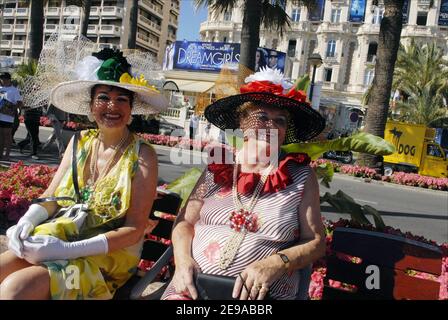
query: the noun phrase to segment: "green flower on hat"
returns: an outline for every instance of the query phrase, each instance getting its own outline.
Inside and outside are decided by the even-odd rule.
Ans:
[[[106,48],[97,53],[91,54],[95,57],[103,61],[98,71],[97,70],[97,75],[99,80],[108,81],[119,82],[120,77],[125,73],[129,73],[131,65],[127,61],[122,52],[108,48]]]

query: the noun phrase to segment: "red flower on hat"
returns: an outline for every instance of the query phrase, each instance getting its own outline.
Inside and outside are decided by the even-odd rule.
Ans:
[[[303,91],[292,88],[285,94],[284,92],[285,90],[282,85],[273,83],[270,81],[253,81],[241,86],[240,91],[241,93],[262,92],[270,93],[276,95],[286,97],[301,102],[306,102],[306,95]]]
[[[293,99],[300,102],[306,102],[306,96],[305,92],[300,90],[295,90],[293,87],[285,96],[289,98]]]
[[[264,92],[271,93],[277,95],[283,95],[283,87],[279,84],[275,84],[270,81],[253,81],[241,86],[240,91],[241,93],[260,92]]]

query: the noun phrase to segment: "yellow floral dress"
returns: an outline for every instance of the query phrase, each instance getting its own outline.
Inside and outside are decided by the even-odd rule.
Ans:
[[[130,205],[131,189],[131,182],[138,166],[138,157],[140,145],[146,142],[134,135],[132,140],[117,163],[105,177],[98,181],[94,190],[89,190],[85,184],[82,174],[94,139],[98,134],[98,130],[87,130],[82,133],[78,143],[77,161],[79,177],[78,177],[80,192],[84,202],[88,205],[89,213],[80,231],[71,220],[61,217],[52,222],[40,225],[35,228],[34,234],[51,235],[66,241],[73,241],[85,239],[124,226],[126,212]],[[114,251],[104,255],[89,256],[75,259],[44,262],[49,271],[51,281],[50,288],[52,299],[111,299],[118,288],[125,284],[128,279],[135,273],[140,257],[143,241],[143,234],[141,239],[137,244],[130,247]],[[71,168],[66,172],[54,195],[58,197],[66,196],[75,197]],[[58,204],[66,208],[74,203],[62,201]]]

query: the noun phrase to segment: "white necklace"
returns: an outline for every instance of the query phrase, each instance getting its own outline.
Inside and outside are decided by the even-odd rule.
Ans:
[[[232,211],[229,217],[230,221],[230,226],[233,230],[233,233],[226,243],[220,255],[219,268],[223,270],[227,269],[234,259],[243,240],[248,232],[257,232],[260,226],[259,216],[255,213],[253,211],[269,174],[274,167],[271,165],[263,171],[247,207],[239,199],[237,187],[238,165],[239,164],[235,163],[233,173],[232,196],[236,211]]]
[[[92,153],[90,163],[90,176],[87,183],[93,191],[95,187],[97,182],[101,180],[109,171],[117,155],[122,148],[126,142],[129,136],[129,131],[127,131],[126,135],[123,135],[119,142],[114,146],[111,147],[114,151],[112,156],[108,160],[105,166],[101,172],[98,172],[97,167],[98,156],[99,148],[99,139],[94,139],[92,143]]]

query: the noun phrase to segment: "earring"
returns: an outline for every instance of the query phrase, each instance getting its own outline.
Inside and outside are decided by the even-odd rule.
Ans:
[[[90,111],[87,115],[87,117],[90,122],[94,122],[95,120],[95,119],[92,113]]]

